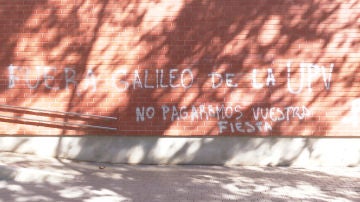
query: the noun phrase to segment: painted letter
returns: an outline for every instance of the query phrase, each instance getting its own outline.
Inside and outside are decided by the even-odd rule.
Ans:
[[[8,88],[14,88],[16,84],[16,80],[20,79],[17,77],[16,76],[14,71],[15,71],[16,68],[17,70],[17,67],[11,65],[8,67],[9,75],[9,81]]]
[[[288,62],[287,65],[287,84],[289,92],[293,94],[298,94],[302,91],[303,85],[303,81],[304,67],[300,67],[300,73],[301,71],[300,80],[300,86],[298,90],[296,91],[293,90],[291,86],[291,75],[290,77],[291,71],[291,62]]]
[[[178,120],[179,120],[179,112],[177,111],[177,107],[174,105],[173,104],[172,110],[171,121]]]
[[[153,107],[148,107],[146,110],[146,115],[148,119],[152,119],[155,115],[155,108]]]
[[[248,128],[249,127],[246,131],[246,132],[251,133],[255,132],[256,130],[256,128],[249,122],[245,122],[245,124]]]
[[[154,88],[154,86],[152,85],[148,85],[148,71],[146,68],[145,72],[144,87],[147,88]]]
[[[121,88],[117,85],[118,81],[116,78],[116,75],[120,75],[121,74],[125,76],[125,78],[127,74],[126,70],[117,70],[112,76],[113,85],[114,85],[116,89],[117,89],[121,92],[122,92],[128,89],[129,87],[129,83],[127,81],[121,80],[118,82],[121,83],[123,86],[123,88]]]
[[[199,115],[195,106],[194,105],[192,106],[191,119],[192,121],[197,120],[199,119]]]
[[[162,106],[163,115],[163,119],[164,121],[167,120],[167,116],[166,118],[167,113],[171,110],[170,109],[167,105],[162,105],[161,108]]]
[[[36,67],[37,73],[38,73],[36,76],[36,83],[33,85],[32,85],[30,80],[32,79],[29,79],[29,68],[26,68],[26,82],[27,86],[31,89],[34,89],[38,88],[40,81],[38,74],[40,74],[39,73],[40,67]]]
[[[143,106],[141,110],[140,107],[136,107],[136,120],[137,122],[142,121],[142,122],[145,121],[144,115],[145,113],[144,107]]]
[[[241,122],[237,122],[236,124],[235,122],[235,126],[238,132],[244,133],[245,131],[246,130],[242,129],[242,123]]]
[[[252,80],[252,84],[253,88],[258,89],[260,89],[264,86],[262,85],[257,83],[256,78],[256,69],[253,69],[253,75],[251,76],[253,76]]]
[[[312,85],[314,73],[312,70],[314,69],[312,68],[318,68],[318,66],[316,65],[310,64],[312,63],[308,64],[306,63],[302,63],[301,62],[300,67],[307,68],[308,72],[307,71],[308,77],[308,91],[311,92],[312,92]]]
[[[47,67],[43,70],[45,70],[44,77],[44,81],[45,87],[49,89],[53,89],[58,90],[59,88],[60,87],[55,87],[51,86],[48,82],[49,80],[51,81],[55,80],[55,77],[51,75],[48,75],[50,71],[56,71],[56,68],[54,67]],[[65,73],[66,89],[68,86],[68,82],[72,82],[76,88],[77,85],[76,84],[75,78],[76,74],[75,70],[71,68],[65,68]],[[69,79],[68,75],[68,71],[71,71],[72,73],[72,75]]]
[[[268,122],[264,122],[264,131],[272,131],[272,127]]]
[[[209,118],[209,116],[205,109],[205,106],[204,105],[200,105],[199,108],[200,119],[202,120],[203,118],[203,114],[205,114],[205,117],[207,121]]]
[[[137,84],[138,85],[139,85],[140,88],[143,88],[141,80],[139,75],[139,71],[137,70],[135,70],[134,73],[133,88],[135,89]]]
[[[182,106],[180,109],[180,117],[182,120],[186,120],[188,117],[188,112],[186,112],[187,108],[188,107]]]
[[[65,85],[67,90],[69,86],[69,83],[72,83],[76,89],[77,84],[75,80],[76,72],[74,69],[70,68],[65,68]],[[69,76],[69,72],[71,72],[71,76]]]
[[[233,84],[232,78],[236,75],[232,73],[226,73],[226,77],[225,75],[226,79],[226,83],[227,87],[231,87],[234,88],[238,86],[238,84]]]
[[[163,69],[162,70],[161,68],[159,73],[158,69],[157,71],[156,69],[157,75],[157,81],[159,79],[161,80],[156,83],[159,83],[161,88],[166,88],[169,86],[164,84],[163,83],[164,77],[164,73]],[[160,79],[158,75],[158,74],[160,73],[160,74]],[[157,85],[158,87],[158,84]]]
[[[270,68],[266,71],[268,71],[267,83],[265,84],[268,86],[273,85],[271,86],[275,86],[275,78],[271,68]]]
[[[186,89],[191,87],[194,81],[194,79],[191,69],[184,69],[181,74],[181,86],[182,84],[183,88],[187,88]],[[185,78],[184,78],[186,73],[189,74],[191,82],[190,83],[186,85]]]
[[[324,83],[326,90],[329,90],[330,89],[330,85],[332,73],[334,65],[335,64],[331,64],[330,67],[328,74],[328,76],[326,76],[326,72],[325,67],[321,67],[322,72],[323,76]]]
[[[236,120],[238,120],[242,118],[243,114],[241,110],[241,106],[240,105],[236,105],[235,108],[235,112],[238,113],[238,117],[237,115]]]
[[[213,72],[210,74],[208,75],[212,77],[212,88],[214,89],[219,87],[222,83],[222,75],[219,73]],[[217,77],[219,79],[218,83],[216,83],[215,77]]]
[[[218,121],[219,132],[220,134],[224,132],[225,129],[227,129],[226,125],[229,123],[226,121]]]
[[[253,116],[255,120],[259,120],[259,118],[260,112],[259,114],[260,110],[260,107],[257,107],[255,111],[255,108],[252,108],[253,114]]]
[[[176,78],[176,76],[172,74],[175,73],[179,70],[177,69],[170,69],[169,74],[169,81],[170,87],[175,88],[179,86],[181,84],[173,84],[173,80],[177,79]]]

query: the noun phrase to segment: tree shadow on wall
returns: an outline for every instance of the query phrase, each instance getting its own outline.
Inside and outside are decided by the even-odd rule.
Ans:
[[[243,113],[242,121],[253,120],[252,109],[259,107],[267,108],[272,107],[305,106],[314,109],[318,115],[322,115],[326,109],[348,104],[350,100],[358,97],[359,93],[354,85],[357,81],[357,67],[355,54],[359,48],[359,41],[355,36],[359,30],[357,23],[359,14],[350,12],[346,17],[342,16],[343,11],[358,7],[359,2],[345,3],[328,1],[274,1],[270,4],[266,1],[243,2],[239,1],[182,1],[169,3],[160,1],[104,1],[90,2],[85,0],[66,4],[43,1],[31,2],[25,1],[1,2],[4,6],[0,13],[2,17],[1,58],[2,87],[1,94],[5,104],[22,106],[55,108],[63,111],[105,115],[119,118],[110,126],[119,128],[117,135],[219,135],[217,119],[192,121],[192,119],[172,121],[169,114],[164,118],[161,114],[162,106],[167,105],[179,109],[184,106],[191,112],[191,107],[204,104],[221,105],[239,104]],[[332,62],[335,67],[332,72],[331,89],[325,89],[322,75],[312,79],[311,93],[306,87],[298,94],[290,93],[288,89],[288,73],[287,64],[289,60],[293,61],[296,76],[302,73],[298,65],[302,62],[329,66]],[[256,135],[325,135],[334,128],[329,122],[318,121],[317,116],[312,116],[305,119],[272,123],[272,131],[265,131]],[[147,88],[135,82],[136,70],[140,71],[141,81],[145,80],[145,69],[150,72],[149,79],[153,81],[158,75],[156,70],[168,73],[173,71],[178,73],[190,67],[195,79],[190,88],[182,88],[180,75],[173,79],[175,88],[171,88],[169,78],[165,78],[166,87],[162,88],[151,87]],[[81,131],[65,128],[56,128],[37,126],[37,132],[32,128],[17,125],[14,134],[45,134],[68,135],[91,134],[114,134],[113,132],[85,130]],[[8,68],[10,64],[19,67],[52,66],[57,69],[40,69],[42,77],[34,70],[25,82],[17,81],[15,88],[9,88]],[[234,89],[224,82],[218,88],[212,88],[209,74],[212,72],[233,74],[231,85],[238,84]],[[150,107],[159,109],[157,116],[140,123],[136,121],[136,107]],[[266,87],[267,71],[271,67],[277,82],[273,85]],[[254,89],[253,79],[254,67],[260,72],[256,78],[264,86],[260,89]],[[334,112],[336,117],[346,115],[349,110],[339,107]],[[252,135],[228,131],[221,135]],[[128,73],[123,78],[118,69],[125,69]],[[149,151],[158,143],[153,141],[145,151]],[[93,74],[97,76],[96,88],[92,84]],[[109,83],[116,74],[119,83]],[[230,117],[227,122],[237,122],[236,117]],[[20,74],[27,74],[25,70],[15,70]],[[19,116],[28,116],[20,111],[15,114]],[[59,118],[49,115],[49,119],[56,120]],[[344,131],[344,135],[351,135],[351,131]],[[68,122],[68,117],[63,117],[61,121]],[[343,96],[337,96],[340,89]],[[293,88],[301,88],[295,83]],[[346,66],[346,72],[340,67]],[[123,90],[127,83],[128,90]],[[82,147],[88,145],[85,141]]]

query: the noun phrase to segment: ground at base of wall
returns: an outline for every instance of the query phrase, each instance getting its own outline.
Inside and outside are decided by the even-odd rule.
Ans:
[[[256,201],[260,200],[281,201],[360,201],[360,167],[316,167],[310,168],[238,166],[234,167],[214,166],[165,166],[110,164],[81,162],[5,152],[0,152],[0,196],[5,201],[13,201],[22,199],[30,201],[143,201],[236,201],[241,200]]]

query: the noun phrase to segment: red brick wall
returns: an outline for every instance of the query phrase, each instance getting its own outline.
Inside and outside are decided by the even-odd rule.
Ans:
[[[250,1],[230,0],[152,0],[86,0],[82,1],[66,0],[18,0],[8,1],[0,0],[0,56],[1,86],[0,93],[0,133],[7,135],[72,135],[95,134],[134,135],[252,135],[315,136],[358,136],[360,122],[359,55],[360,43],[360,1],[294,0],[273,1],[259,0]]]

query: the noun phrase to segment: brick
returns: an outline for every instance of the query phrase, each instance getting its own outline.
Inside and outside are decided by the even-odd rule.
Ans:
[[[0,105],[23,106],[24,110],[11,110],[1,106],[2,113],[10,116],[27,117],[48,121],[68,122],[109,127],[116,130],[60,127],[55,124],[42,124],[29,121],[4,119],[0,130],[2,134],[35,135],[83,135],[97,133],[120,135],[166,135],[185,136],[214,135],[347,136],[358,136],[359,90],[358,80],[359,44],[358,14],[360,7],[359,2],[327,1],[275,1],[270,4],[265,0],[247,1],[212,1],[206,2],[170,1],[157,3],[155,7],[153,2],[145,0],[127,3],[111,0],[107,2],[77,1],[18,1],[1,1],[0,18],[0,72]],[[31,113],[37,109],[73,112],[111,117],[86,119],[70,117],[66,112],[60,116],[49,113]],[[268,124],[269,132],[258,131],[248,134],[236,131],[235,124],[251,125]],[[228,122],[226,132],[220,133],[219,124],[222,120]],[[221,119],[209,115],[220,113]],[[300,112],[303,106],[310,114]],[[263,111],[257,113],[259,106]]]

